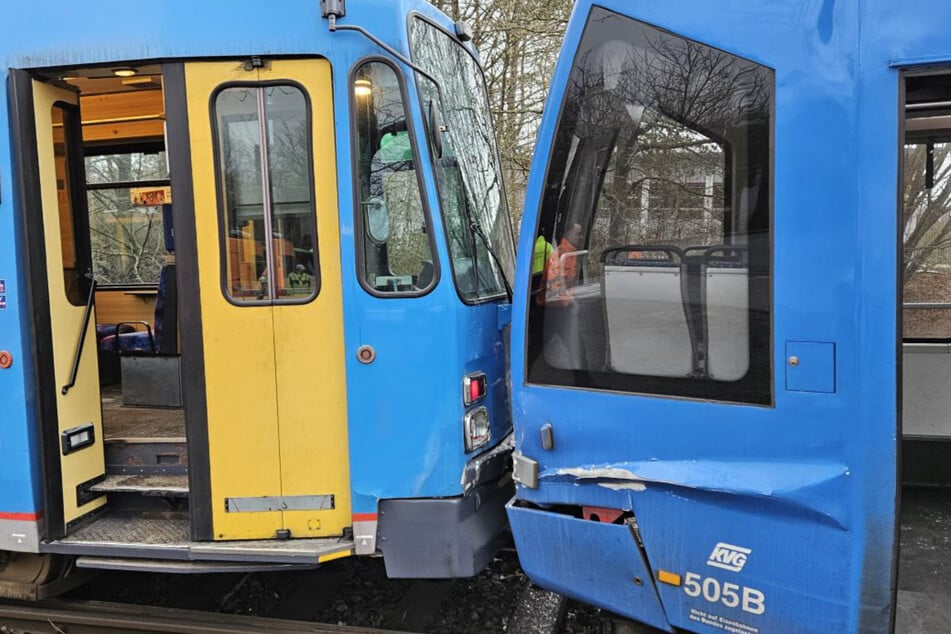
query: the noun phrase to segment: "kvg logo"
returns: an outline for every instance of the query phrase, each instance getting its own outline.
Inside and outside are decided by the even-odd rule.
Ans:
[[[751,549],[741,547],[721,542],[716,544],[706,563],[710,566],[736,572],[740,572],[746,564],[748,557],[751,553]]]

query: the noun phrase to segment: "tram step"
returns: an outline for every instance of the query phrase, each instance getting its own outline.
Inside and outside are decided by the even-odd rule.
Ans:
[[[187,475],[183,474],[113,474],[106,476],[104,481],[91,487],[92,491],[100,493],[128,493],[159,497],[188,497],[189,492]]]
[[[150,572],[182,574],[229,573],[238,573],[289,570],[301,570],[317,568],[318,563],[281,564],[217,561],[184,561],[85,556],[76,558],[75,564],[77,568],[134,572]]]
[[[206,542],[191,541],[189,520],[185,518],[161,519],[137,517],[116,513],[108,513],[59,540],[41,545],[41,551],[81,556],[138,559],[156,559],[186,561],[205,561],[311,565],[353,554],[354,540],[338,537],[279,540],[261,540]]]
[[[130,438],[110,438],[105,441],[105,453],[106,473],[113,474],[171,475],[187,473],[187,445],[184,437],[154,438]]]

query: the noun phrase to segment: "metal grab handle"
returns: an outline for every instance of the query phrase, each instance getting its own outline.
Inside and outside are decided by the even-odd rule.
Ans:
[[[89,322],[94,304],[95,293],[97,286],[97,281],[90,274],[91,283],[82,325],[78,339],[69,383],[61,388],[62,395],[66,395],[71,388],[75,386],[76,381]]]

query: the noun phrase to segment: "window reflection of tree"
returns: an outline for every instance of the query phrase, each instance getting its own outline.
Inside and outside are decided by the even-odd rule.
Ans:
[[[459,44],[437,28],[417,18],[412,25],[412,44],[414,60],[440,81],[443,111],[447,129],[444,136],[445,153],[458,161],[461,193],[466,201],[455,204],[454,195],[442,192],[447,187],[441,184],[441,195],[450,235],[451,245],[455,245],[454,259],[468,257],[472,264],[473,281],[458,280],[460,287],[468,283],[474,296],[493,295],[504,291],[504,286],[493,260],[479,238],[472,236],[466,219],[457,215],[468,210],[485,233],[504,269],[504,274],[511,279],[514,269],[514,248],[508,207],[504,195],[491,115],[481,72],[472,56]],[[440,103],[436,88],[428,81],[419,81],[425,102]],[[466,236],[458,230],[461,224],[470,235]]]
[[[566,117],[574,118],[575,150],[565,175],[568,185],[558,204],[560,217],[554,225],[577,220],[588,226],[582,216],[595,205],[576,197],[598,195],[599,215],[608,217],[590,228],[593,242],[602,248],[638,242],[684,245],[719,243],[723,237],[723,218],[730,210],[729,189],[730,145],[743,143],[742,134],[751,119],[767,121],[769,93],[765,75],[751,65],[726,53],[689,41],[662,35],[648,35],[633,44],[612,40],[582,53],[568,88]],[[571,174],[571,170],[589,169],[589,174]]]

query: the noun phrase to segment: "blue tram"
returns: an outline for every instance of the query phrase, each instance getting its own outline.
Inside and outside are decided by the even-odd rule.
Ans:
[[[174,2],[156,3],[133,21],[122,3],[24,3],[7,7],[0,44],[0,328],[0,560],[0,591],[7,596],[37,596],[54,591],[67,568],[203,571],[313,565],[349,555],[383,555],[390,577],[472,576],[488,561],[506,524],[504,505],[513,488],[506,466],[512,444],[506,381],[509,282],[514,270],[514,243],[481,69],[466,29],[421,1],[287,2],[274,12],[250,2]]]
[[[907,481],[928,482],[940,476],[951,428],[948,310],[951,258],[946,239],[951,228],[951,41],[947,34],[951,6],[930,1],[808,2],[640,2],[580,0],[575,7],[540,130],[520,237],[513,320],[512,363],[516,496],[508,511],[522,565],[535,582],[669,632],[885,632],[894,622],[898,456],[904,431]]]

